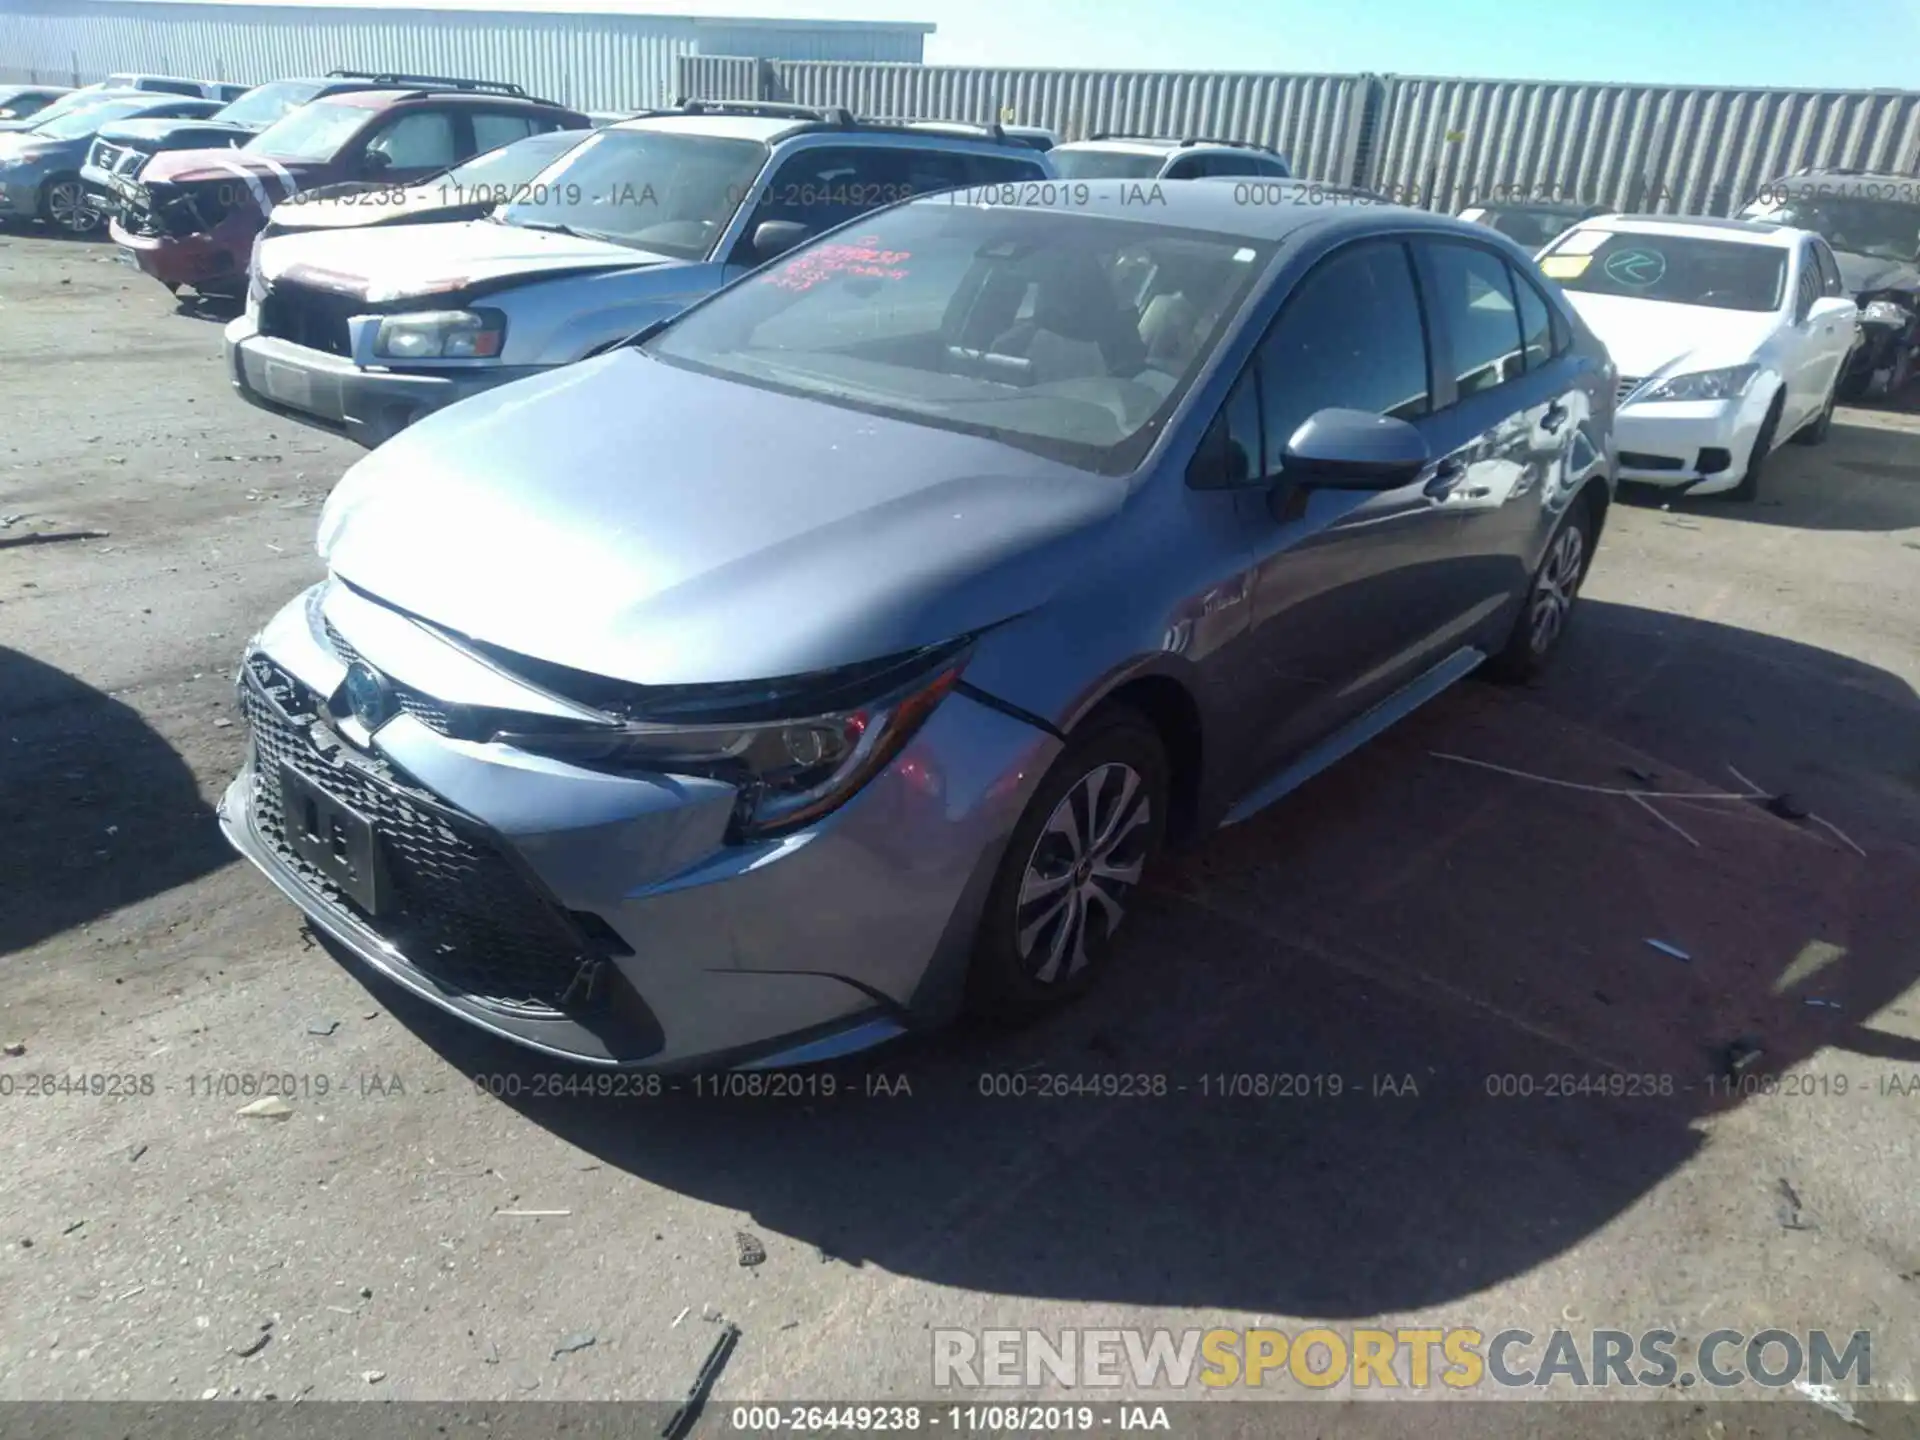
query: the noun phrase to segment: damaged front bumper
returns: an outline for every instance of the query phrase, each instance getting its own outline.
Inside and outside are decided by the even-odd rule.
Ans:
[[[224,342],[230,378],[238,395],[260,408],[338,433],[371,449],[430,412],[510,381],[543,372],[546,367],[499,366],[434,374],[363,369],[349,357],[334,355],[273,336],[260,335],[255,318],[243,315],[226,326]]]
[[[439,728],[450,705],[499,705],[519,683],[399,614],[335,584],[296,598],[251,646],[240,680],[252,740],[249,761],[221,801],[221,825],[232,843],[348,953],[430,1002],[492,1033],[569,1061],[663,1069],[783,1063],[826,1058],[950,1016],[957,1007],[973,931],[999,851],[1058,742],[961,694],[950,695],[894,761],[844,806],[808,829],[761,842],[726,842],[734,791],[716,780],[587,770],[501,744],[453,740]],[[392,716],[368,735],[344,704],[348,656],[384,675],[401,697]]]

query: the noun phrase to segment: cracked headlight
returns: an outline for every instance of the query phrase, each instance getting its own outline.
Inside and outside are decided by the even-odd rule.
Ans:
[[[1863,323],[1903,328],[1912,320],[1912,313],[1897,301],[1886,299],[1870,301],[1862,308],[1860,317]]]
[[[1716,401],[1737,398],[1745,394],[1759,373],[1758,365],[1747,364],[1669,376],[1646,387],[1631,399],[1636,403],[1666,401]]]
[[[483,310],[431,311],[393,315],[381,321],[373,349],[380,357],[403,360],[438,358],[487,358],[501,354],[506,320],[499,311]]]
[[[958,681],[968,656],[964,645],[941,646],[907,660],[912,676],[869,700],[790,718],[703,722],[690,715],[685,723],[630,722],[608,727],[527,734],[500,733],[495,738],[520,748],[589,767],[703,776],[735,785],[739,792],[729,839],[754,841],[808,825],[842,805],[892,761]]]

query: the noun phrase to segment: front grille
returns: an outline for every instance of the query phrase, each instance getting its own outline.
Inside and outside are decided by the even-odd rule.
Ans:
[[[567,1012],[566,993],[599,958],[563,912],[500,850],[484,827],[414,787],[380,758],[352,750],[318,723],[322,707],[312,692],[256,652],[242,669],[241,700],[252,737],[254,762],[252,810],[255,827],[281,860],[333,909],[381,935],[416,969],[479,1003],[516,1013],[552,1016]],[[377,920],[365,914],[287,843],[278,774],[284,763],[336,801],[371,820],[386,868],[392,910]]]
[[[146,157],[145,153],[132,147],[120,149],[109,169],[126,178],[135,178]]]
[[[88,156],[88,163],[108,173],[114,172],[126,152],[119,147],[97,140],[94,144]]]
[[[1619,377],[1616,389],[1616,402],[1624,401],[1630,394],[1644,383],[1644,377],[1623,377]]]
[[[129,233],[146,238],[163,238],[168,232],[152,210],[145,206],[131,203],[123,203],[120,213],[120,223]]]
[[[388,681],[402,710],[441,735],[450,734],[451,721],[448,709],[443,703],[388,676]],[[343,663],[351,665],[362,659],[359,653],[329,621],[325,623],[325,633],[330,646]]]
[[[347,321],[365,305],[353,297],[285,280],[271,283],[261,302],[258,323],[260,334],[343,357],[352,355]]]

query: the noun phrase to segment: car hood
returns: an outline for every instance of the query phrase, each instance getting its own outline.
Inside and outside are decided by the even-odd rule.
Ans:
[[[273,222],[289,231],[354,228],[448,211],[474,208],[449,197],[441,183],[435,182],[413,187],[397,194],[370,182],[344,182],[336,186],[324,186],[302,195],[296,203],[276,209]]]
[[[1087,473],[989,440],[885,418],[706,376],[625,349],[478,395],[425,418],[359,461],[334,490],[320,521],[320,550],[335,575],[396,607],[513,652],[640,684],[697,684],[796,675],[901,653],[973,632],[1042,603],[1068,579],[1127,495],[1126,481]]]
[[[217,182],[231,185],[237,181],[253,195],[256,206],[263,210],[315,182],[325,173],[325,166],[308,162],[286,162],[232,148],[201,148],[160,152],[144,164],[138,178],[143,185]]]
[[[288,233],[261,247],[260,272],[270,283],[295,267],[325,273],[331,286],[375,301],[421,295],[461,293],[523,275],[625,269],[676,263],[663,255],[606,242],[482,220],[437,224]],[[362,207],[377,215],[382,207]],[[341,203],[321,200],[316,206]]]
[[[23,133],[11,134],[0,134],[0,160],[11,160],[24,151],[68,153],[84,153],[91,143],[91,136],[84,136],[71,139],[62,139]]]
[[[253,128],[207,119],[135,119],[116,122],[102,128],[98,133],[99,138],[113,145],[152,151],[164,148],[170,138],[177,134],[192,133],[198,141],[209,140],[218,135],[229,134],[241,141],[257,133]]]
[[[1622,376],[1647,377],[1669,370],[1696,370],[1747,363],[1778,328],[1781,320],[1775,313],[1740,311],[1572,291],[1566,291],[1568,300],[1606,346]]]
[[[1920,293],[1920,268],[1914,264],[1856,252],[1836,249],[1834,253],[1846,289],[1856,296],[1892,291],[1903,291],[1911,294]]]

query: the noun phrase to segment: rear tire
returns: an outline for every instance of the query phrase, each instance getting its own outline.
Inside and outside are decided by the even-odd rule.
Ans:
[[[1522,606],[1504,647],[1482,667],[1488,678],[1508,683],[1528,682],[1544,671],[1558,651],[1571,620],[1581,584],[1591,561],[1594,530],[1593,513],[1585,500],[1577,497],[1548,543],[1540,565],[1528,583]]]
[[[1738,485],[1725,494],[1726,499],[1737,502],[1751,503],[1758,497],[1764,465],[1772,449],[1783,406],[1783,398],[1777,395],[1755,439],[1747,467]]]
[[[1007,844],[982,914],[968,976],[968,1005],[974,1012],[1017,1025],[1040,1019],[1087,990],[1107,968],[1114,940],[1144,873],[1158,857],[1165,833],[1170,772],[1163,744],[1151,723],[1130,708],[1118,706],[1094,714],[1076,731],[1035,792]]]

